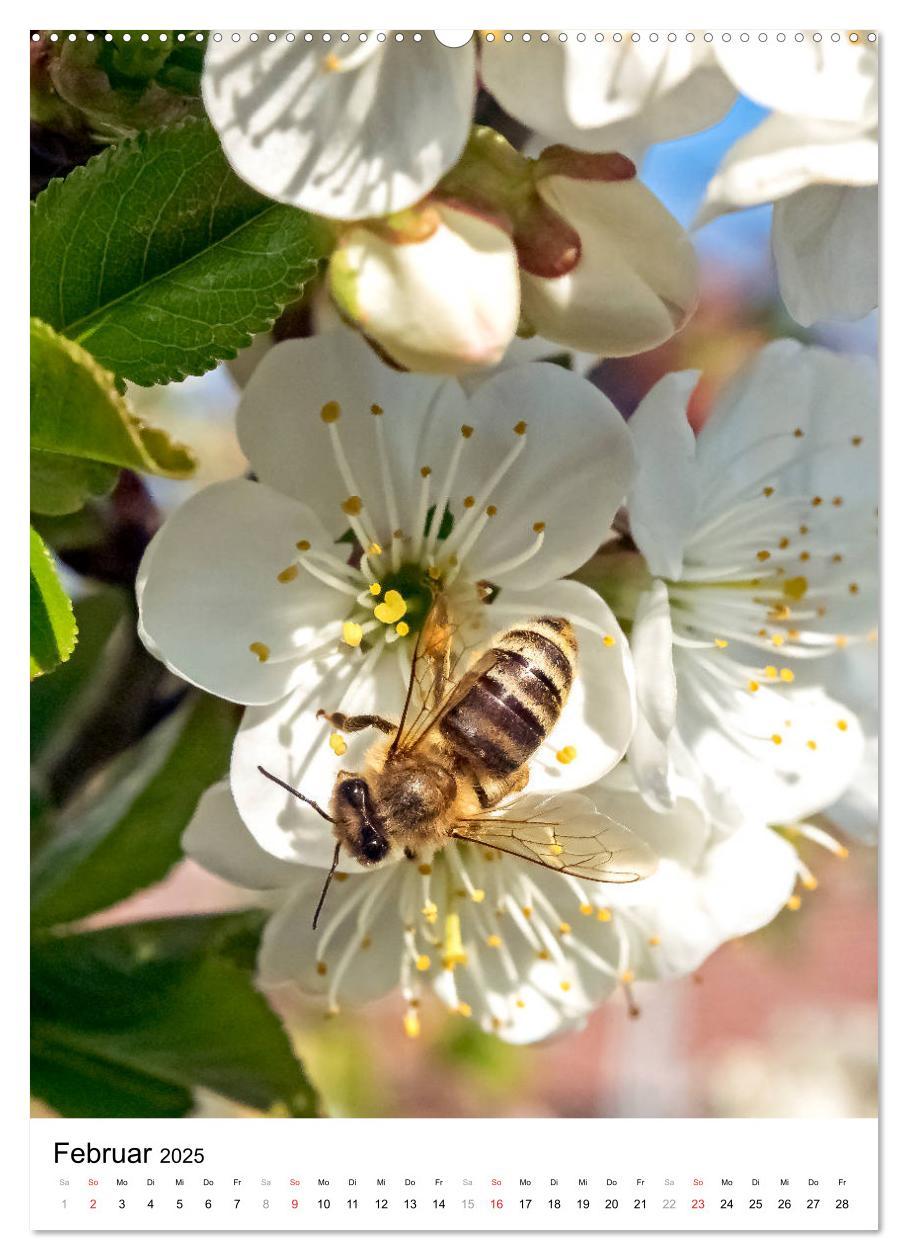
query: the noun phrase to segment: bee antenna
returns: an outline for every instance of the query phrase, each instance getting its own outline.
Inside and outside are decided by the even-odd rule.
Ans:
[[[265,777],[271,781],[282,787],[288,792],[298,799],[312,807],[320,816],[330,823],[335,824],[336,820],[325,811],[313,800],[307,797],[290,785],[278,777],[268,771],[260,765],[257,766],[259,772]]]
[[[319,917],[324,904],[329,887],[335,872],[338,865],[341,847],[339,840],[335,847],[332,864],[325,880],[314,915],[312,923],[313,931],[317,928]]]

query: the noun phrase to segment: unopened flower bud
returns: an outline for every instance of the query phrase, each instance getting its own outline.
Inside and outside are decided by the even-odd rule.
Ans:
[[[329,262],[330,292],[343,314],[400,366],[418,372],[456,374],[497,365],[515,334],[520,312],[520,286],[515,250],[507,225],[462,204],[434,200],[409,213],[406,223],[361,223],[345,232]]]
[[[684,325],[697,304],[697,267],[693,248],[684,230],[658,199],[637,179],[633,162],[619,154],[585,154],[556,145],[542,153],[536,168],[536,192],[550,213],[559,220],[579,237],[580,249],[576,265],[560,274],[545,267],[547,240],[532,241],[524,223],[520,239],[523,315],[540,335],[576,349],[609,356],[632,355],[663,343]]]

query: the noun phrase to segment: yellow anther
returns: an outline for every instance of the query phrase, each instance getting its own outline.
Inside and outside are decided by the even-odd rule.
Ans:
[[[567,765],[571,763],[576,759],[577,753],[576,747],[570,745],[566,745],[556,753],[556,760],[563,765]]]
[[[466,964],[467,959],[462,941],[460,919],[459,913],[449,912],[445,915],[444,928],[444,940],[442,956],[442,961],[445,968],[452,971],[456,966]]]
[[[563,851],[563,846],[557,843],[553,843],[548,846],[549,853],[553,856],[559,856]]]
[[[518,998],[515,1002],[516,1007],[521,1009],[525,1008],[526,1002],[522,999]]]
[[[810,551],[802,551],[799,555],[799,560],[802,562],[806,562],[810,560]]]
[[[835,496],[831,501],[834,507],[840,507],[843,503],[843,498],[840,496]]]
[[[801,524],[799,527],[799,533],[803,536],[809,534],[809,527],[805,524]]]
[[[463,503],[464,508],[468,509],[472,508],[475,504],[475,499],[473,496],[469,495],[464,498]]]
[[[363,636],[363,629],[360,624],[350,621],[345,621],[342,627],[342,637],[344,642],[351,647],[356,647],[361,643]]]
[[[771,735],[771,740],[776,746],[781,745],[782,741],[782,737],[781,734],[775,733]]]
[[[546,526],[544,521],[536,521],[532,527],[534,532],[538,534],[544,532]]]
[[[398,636],[403,637],[408,636],[410,629],[408,623],[401,621],[396,625],[396,632]]]
[[[848,644],[848,639],[846,635],[840,634],[835,637],[835,643],[837,647],[842,648],[846,647]]]
[[[803,598],[808,589],[808,580],[802,575],[801,575],[784,580],[782,589],[786,597],[796,602]]]
[[[372,944],[372,939],[368,936],[364,936],[360,942],[360,946],[362,950],[366,950],[370,948]]]
[[[294,580],[298,575],[298,565],[294,563],[278,573],[277,578],[278,582],[285,584]]]
[[[369,546],[368,550],[371,555],[377,556],[383,554],[383,548],[377,541],[373,541]]]
[[[329,745],[333,752],[338,756],[342,756],[347,750],[347,744],[340,732],[334,731],[329,738]]]
[[[429,566],[427,570],[427,576],[434,581],[438,580],[441,576],[441,571],[435,566]]]
[[[787,537],[782,537],[779,541],[777,545],[781,550],[787,549],[790,544],[790,539]]]
[[[579,907],[580,913],[586,916],[592,915],[594,907],[590,903],[581,903]]]
[[[494,517],[497,513],[498,510],[496,506],[491,504],[486,507],[486,513],[489,518]]]
[[[425,479],[429,477],[432,471],[431,466],[425,465],[421,467],[420,472],[421,477]]]
[[[859,594],[859,588],[858,584],[853,582],[849,584],[849,592],[854,595]]]
[[[338,420],[341,414],[341,409],[338,401],[330,401],[325,403],[321,410],[321,418],[327,425]]]
[[[431,965],[431,960],[429,956],[425,954],[422,954],[417,957],[415,965],[418,971],[424,972],[430,969]]]
[[[809,891],[815,891],[818,886],[818,881],[814,875],[809,871],[805,871],[801,876],[801,881],[804,887]]]
[[[500,948],[502,944],[502,938],[496,934],[487,935],[486,942],[487,946],[494,948]]]
[[[327,973],[327,966],[323,961],[319,961],[316,966],[316,970],[318,975],[323,976]]]
[[[526,919],[530,919],[532,917],[533,911],[532,907],[528,905],[521,907],[523,915]]]
[[[817,507],[823,504],[823,500],[822,496],[815,496],[812,500],[812,506]]]
[[[356,495],[352,495],[341,503],[341,507],[345,514],[352,516],[358,516],[362,509],[362,501],[360,497]]]
[[[561,922],[559,925],[559,932],[563,935],[568,935],[572,932],[572,928],[570,924],[566,922]]]
[[[411,1009],[407,1011],[403,1018],[403,1024],[406,1035],[410,1038],[415,1038],[419,1037],[421,1029],[419,1015],[416,1010]]]
[[[804,431],[799,427],[793,431],[793,437],[800,438],[804,436]]]
[[[598,921],[603,923],[611,921],[612,916],[611,911],[606,908],[600,908],[597,912],[596,917]]]
[[[770,486],[763,487],[762,494],[767,498],[772,496],[775,491],[774,487]]]
[[[616,641],[614,637],[608,634],[605,634],[602,639],[603,645],[609,648],[614,646]]]
[[[382,589],[380,584],[374,581],[369,587],[369,594],[375,597],[381,594]]]
[[[467,438],[471,437],[474,431],[473,426],[467,425],[462,425],[461,428],[462,437]]]
[[[817,749],[817,745],[816,740],[810,739],[806,741],[806,745],[809,750],[814,751]]]
[[[551,957],[550,953],[544,948],[542,948],[537,952],[537,956],[540,960],[545,961],[549,961]]]
[[[472,1008],[466,1001],[460,1001],[455,1009],[455,1012],[467,1018],[472,1016]]]
[[[756,554],[757,560],[763,562],[769,559],[771,554],[768,550],[764,549],[760,549]]]
[[[654,935],[648,938],[648,944],[652,947],[658,947],[661,943],[661,939],[658,935]]]
[[[831,563],[841,563],[843,560],[843,555],[840,553],[834,553],[831,558]]]
[[[432,925],[437,921],[438,911],[437,905],[431,901],[427,901],[421,909],[422,916]]]
[[[305,552],[311,549],[311,543],[306,539],[302,539],[296,542],[296,547],[300,552]]]
[[[371,414],[375,416],[379,416],[384,414],[384,409],[377,403],[373,403],[370,408]]]
[[[852,437],[851,442],[854,447],[858,447],[862,444],[863,438],[857,435]]]
[[[256,641],[249,644],[249,650],[258,657],[259,661],[263,663],[269,659],[270,653],[270,648],[264,642]]]
[[[772,644],[777,647],[783,646],[785,642],[785,636],[777,633],[777,634],[772,635],[771,640]]]
[[[560,987],[562,991],[566,992],[570,990],[571,986],[571,982],[567,980],[560,981]]]
[[[421,863],[417,868],[420,874],[427,876],[431,875],[432,867],[430,863]]]
[[[768,664],[765,668],[764,672],[767,678],[771,679],[775,679],[778,675],[778,671],[776,667]]]
[[[724,649],[728,647],[728,641],[724,639],[716,638],[714,642],[715,647],[719,649]]]
[[[346,881],[349,877],[349,874],[346,872],[338,871],[333,874],[333,879],[335,882],[342,883]]]
[[[783,683],[792,683],[795,677],[794,672],[789,668],[783,668],[780,672],[780,678]]]
[[[839,719],[836,724],[838,731],[845,732],[848,728],[848,724],[847,720],[843,719]]]
[[[759,683],[752,679],[748,684],[748,688],[751,693],[756,693],[759,689]]]
[[[519,436],[523,436],[527,430],[527,422],[524,420],[520,420],[514,427],[514,432]]]
[[[792,911],[800,910],[802,902],[801,898],[798,894],[794,894],[787,900],[787,908]]]
[[[628,985],[632,983],[634,979],[634,972],[629,969],[623,972],[620,978],[620,982],[624,985]]]
[[[836,857],[843,859],[847,858],[849,855],[849,851],[846,846],[838,843],[836,847],[833,851]]]
[[[341,59],[333,52],[328,54],[323,58],[322,65],[325,72],[336,72],[340,70],[342,65]]]
[[[486,894],[484,889],[474,889],[471,894],[471,899],[473,902],[478,904],[484,902]]]

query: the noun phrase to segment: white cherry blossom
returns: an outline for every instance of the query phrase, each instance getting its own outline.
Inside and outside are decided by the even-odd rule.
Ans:
[[[723,395],[697,438],[688,425],[685,407],[698,375],[691,372],[670,374],[655,386],[629,422],[640,470],[628,502],[629,531],[640,553],[619,542],[606,562],[610,576],[599,589],[625,593],[616,611],[634,622],[632,640],[641,713],[629,756],[642,788],[654,805],[670,805],[676,773],[702,778],[712,812],[782,821],[810,814],[837,799],[857,769],[862,747],[859,719],[811,679],[798,679],[799,662],[838,651],[864,639],[875,627],[877,402],[874,367],[869,360],[780,340],[765,348]]]
[[[319,709],[400,717],[413,647],[429,603],[428,579],[443,586],[457,633],[456,646],[467,654],[522,617],[553,612],[570,618],[578,637],[580,665],[562,716],[532,764],[531,792],[572,791],[598,779],[622,758],[631,737],[636,712],[629,647],[616,619],[599,595],[580,583],[562,580],[595,552],[631,482],[632,450],[626,424],[600,392],[575,374],[550,364],[527,364],[495,375],[467,397],[456,383],[389,370],[353,333],[345,330],[272,348],[248,383],[238,411],[238,436],[259,481],[238,480],[209,487],[175,511],[154,538],[143,560],[137,584],[142,638],[173,670],[199,686],[249,706],[234,747],[231,784],[241,813],[261,845],[277,856],[316,862],[324,860],[324,830],[319,819],[257,773],[259,764],[326,804],[339,769],[359,767],[373,732],[341,737],[316,716]]]

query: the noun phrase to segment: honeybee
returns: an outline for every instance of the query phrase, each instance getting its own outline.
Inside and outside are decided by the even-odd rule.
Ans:
[[[578,641],[568,618],[544,615],[520,621],[494,637],[458,680],[453,663],[453,630],[444,594],[436,590],[413,653],[404,709],[397,723],[375,714],[317,713],[340,732],[353,733],[374,727],[385,736],[370,747],[362,772],[338,771],[329,811],[259,765],[262,774],[311,807],[333,825],[336,842],[332,863],[312,921],[315,928],[342,850],[369,868],[391,857],[427,861],[454,839],[479,844],[562,873],[597,882],[631,883],[650,874],[656,863],[647,845],[626,828],[606,816],[590,812],[559,821],[495,816],[489,812],[527,786],[530,760],[554,728],[567,699],[578,666]]]

